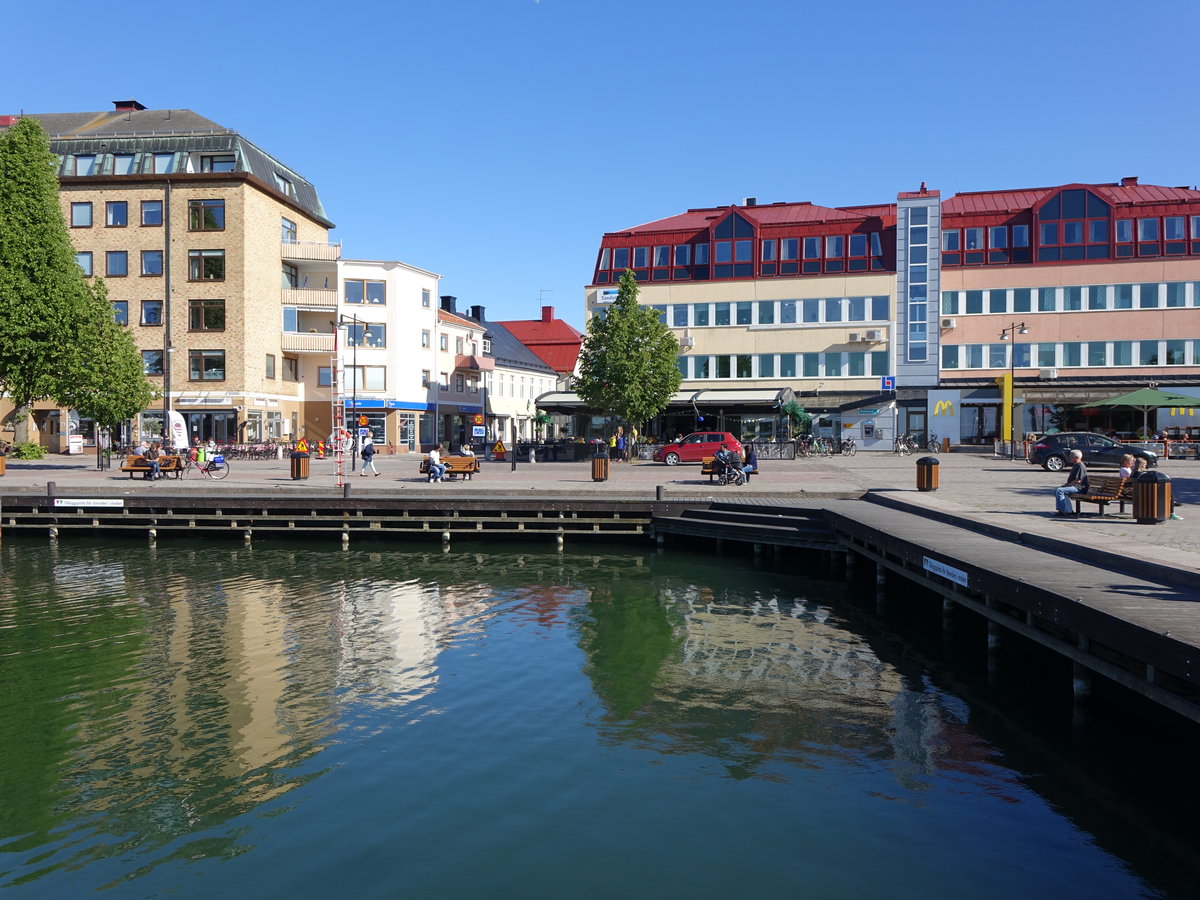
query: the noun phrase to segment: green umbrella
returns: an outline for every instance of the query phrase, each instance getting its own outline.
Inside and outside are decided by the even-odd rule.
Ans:
[[[1079,408],[1089,408],[1101,406],[1127,406],[1139,409],[1143,412],[1143,428],[1148,434],[1148,410],[1166,407],[1189,407],[1200,406],[1200,398],[1186,396],[1147,387],[1132,392],[1102,400],[1081,404]]]

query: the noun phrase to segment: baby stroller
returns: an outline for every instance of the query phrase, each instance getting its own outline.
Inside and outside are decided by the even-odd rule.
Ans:
[[[717,464],[720,468],[717,476],[719,485],[742,485],[746,482],[746,477],[742,469],[725,462],[717,460]]]

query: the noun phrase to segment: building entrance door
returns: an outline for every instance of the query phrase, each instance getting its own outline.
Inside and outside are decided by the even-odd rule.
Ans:
[[[184,413],[190,440],[194,443],[196,439],[203,441],[212,440],[219,444],[228,444],[234,442],[236,433],[236,411],[210,411],[208,412],[188,412]]]

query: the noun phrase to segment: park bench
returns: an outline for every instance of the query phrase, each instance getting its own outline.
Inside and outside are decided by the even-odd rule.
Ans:
[[[126,458],[124,464],[120,467],[120,471],[129,473],[131,480],[137,472],[148,478],[151,466],[148,460],[141,456],[131,455]],[[176,478],[181,477],[184,468],[183,459],[179,456],[160,456],[159,461],[161,474],[174,474]]]
[[[460,456],[442,456],[439,462],[446,467],[446,474],[448,478],[461,475],[467,480],[471,479],[472,475],[478,474],[480,470],[478,458],[473,456],[464,457]],[[429,460],[426,456],[420,463],[419,472],[427,476],[429,472]]]
[[[702,457],[702,464],[701,475],[709,475],[709,481],[712,482],[717,474],[713,465],[715,457],[711,456]],[[760,473],[756,470],[745,472],[747,481],[752,477]]]
[[[1072,495],[1075,506],[1075,514],[1079,516],[1081,503],[1093,503],[1099,505],[1099,515],[1103,515],[1108,503],[1119,503],[1119,513],[1124,513],[1125,502],[1132,502],[1132,483],[1130,479],[1115,476],[1089,479],[1089,492]]]

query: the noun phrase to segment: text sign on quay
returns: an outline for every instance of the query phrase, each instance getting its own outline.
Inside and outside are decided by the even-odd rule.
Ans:
[[[968,587],[968,576],[966,572],[950,566],[928,557],[923,557],[923,568],[928,571],[938,575],[962,586]]]
[[[55,498],[54,503],[54,507],[96,507],[119,508],[123,507],[124,503],[123,499],[95,498]]]

